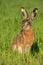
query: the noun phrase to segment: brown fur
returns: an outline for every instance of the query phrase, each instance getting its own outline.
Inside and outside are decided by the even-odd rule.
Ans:
[[[13,41],[12,45],[12,49],[15,50],[16,49],[20,50],[20,52],[26,51],[25,50],[25,49],[31,47],[34,41],[35,37],[35,35],[33,29],[31,27],[31,21],[33,20],[37,13],[36,10],[39,10],[36,8],[33,10],[31,15],[30,18],[27,18],[28,14],[27,16],[27,11],[24,9],[26,8],[21,8],[25,10],[25,12],[23,11],[22,13],[24,14],[23,17],[24,15],[24,20],[22,22],[21,31],[16,37]],[[26,20],[25,17],[25,15],[26,16]],[[26,13],[26,15],[25,14]]]

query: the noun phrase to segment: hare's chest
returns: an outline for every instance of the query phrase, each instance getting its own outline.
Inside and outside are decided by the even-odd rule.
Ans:
[[[31,43],[29,44],[33,43],[35,35],[34,36],[34,32],[31,28],[30,30],[25,31],[25,38],[26,42]]]

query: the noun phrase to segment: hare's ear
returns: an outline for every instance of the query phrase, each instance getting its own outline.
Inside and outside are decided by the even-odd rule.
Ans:
[[[30,21],[32,21],[37,14],[38,12],[38,8],[34,8],[32,12],[30,17]]]
[[[27,19],[28,18],[28,14],[25,8],[23,7],[21,7],[21,11],[24,17],[24,19]]]

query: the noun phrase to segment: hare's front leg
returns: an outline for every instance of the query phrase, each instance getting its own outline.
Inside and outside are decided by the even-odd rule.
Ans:
[[[28,44],[25,48],[25,53],[30,51],[31,48]]]
[[[18,46],[18,50],[21,54],[23,51],[21,46]]]

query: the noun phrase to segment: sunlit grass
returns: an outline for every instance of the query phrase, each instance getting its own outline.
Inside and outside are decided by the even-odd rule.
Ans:
[[[33,1],[29,0],[24,0],[26,1],[22,0],[24,1],[20,0],[0,0],[0,65],[43,65],[43,0],[31,0]],[[38,13],[35,19],[33,20],[32,25],[33,28],[35,32],[35,40],[33,45],[30,51],[30,53],[25,53],[21,54],[17,52],[19,51],[13,51],[11,50],[11,46],[12,42],[15,37],[19,32],[20,30],[20,26],[23,18],[21,13],[20,9],[23,5],[27,10],[30,16],[32,9],[33,11],[33,8],[37,7],[39,9],[38,12]]]

